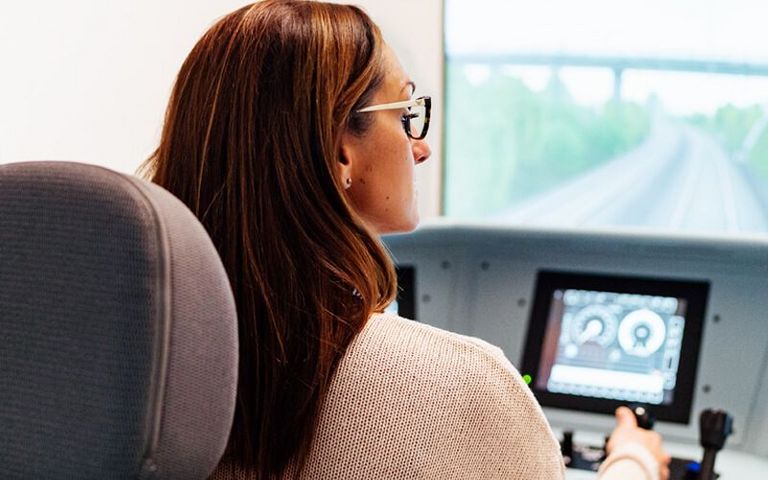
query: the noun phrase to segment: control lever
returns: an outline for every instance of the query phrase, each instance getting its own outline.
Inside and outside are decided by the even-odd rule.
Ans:
[[[566,465],[570,464],[573,457],[573,431],[563,431],[563,439],[560,444],[561,448],[562,455],[566,464]]]
[[[700,443],[704,449],[704,455],[701,464],[701,468],[699,480],[712,480],[716,479],[714,471],[715,458],[718,451],[722,449],[728,436],[733,432],[733,417],[723,410],[707,409],[702,412],[699,419],[700,433]]]
[[[652,430],[654,426],[655,422],[655,418],[652,414],[648,409],[641,405],[632,405],[628,407],[632,410],[637,422],[638,427],[647,430]]]
[[[573,439],[574,432],[570,430],[564,431],[560,445],[565,467],[591,471],[597,471],[601,461],[604,459],[604,450],[597,447],[586,445],[575,445]]]
[[[641,405],[634,404],[626,406],[631,410],[635,417],[638,427],[648,430],[652,430],[655,423],[655,418],[649,410]],[[604,451],[601,461],[605,459],[607,455],[607,446],[610,439],[610,435],[604,436],[603,453]]]
[[[627,407],[631,410],[635,417],[638,427],[648,430],[652,430],[655,423],[655,418],[648,409],[641,405],[628,405]],[[607,445],[610,439],[610,436],[606,436],[604,441],[603,450],[607,453]]]

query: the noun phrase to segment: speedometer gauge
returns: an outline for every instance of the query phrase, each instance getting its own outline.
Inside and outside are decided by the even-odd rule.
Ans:
[[[590,305],[577,312],[574,317],[571,329],[571,338],[576,344],[581,345],[591,342],[599,345],[605,347],[609,346],[615,339],[617,331],[617,319],[611,308],[601,305]]]

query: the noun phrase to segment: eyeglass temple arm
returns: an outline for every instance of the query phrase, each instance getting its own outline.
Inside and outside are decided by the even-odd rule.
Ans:
[[[366,107],[357,111],[357,112],[361,113],[377,111],[394,109],[403,108],[414,106],[422,106],[426,103],[424,97],[420,97],[416,99],[399,102],[377,105]]]

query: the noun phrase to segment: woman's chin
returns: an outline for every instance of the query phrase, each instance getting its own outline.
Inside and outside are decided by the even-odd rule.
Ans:
[[[416,229],[419,223],[419,218],[418,214],[416,214],[397,222],[393,222],[386,225],[379,225],[375,230],[380,235],[397,234],[408,233]]]
[[[419,215],[416,211],[408,220],[404,221],[402,226],[397,233],[406,233],[410,232],[414,230],[418,227],[419,221]]]

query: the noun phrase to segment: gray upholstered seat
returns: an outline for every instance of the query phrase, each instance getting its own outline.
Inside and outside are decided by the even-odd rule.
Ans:
[[[213,470],[225,448],[234,410],[237,369],[237,333],[235,305],[224,269],[204,229],[182,203],[158,186],[95,166],[61,162],[33,162],[0,166],[0,479],[86,478],[167,479],[203,479]]]

